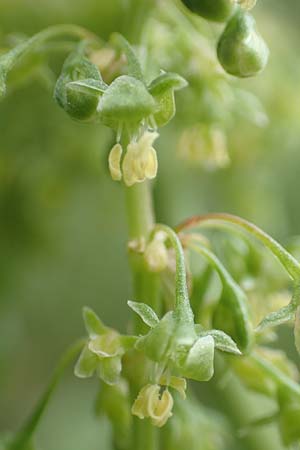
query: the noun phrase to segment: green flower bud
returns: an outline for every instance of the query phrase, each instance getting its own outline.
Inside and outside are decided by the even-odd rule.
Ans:
[[[203,17],[208,20],[219,22],[224,22],[230,17],[234,10],[236,6],[235,1],[231,0],[182,0],[183,4],[189,9],[193,12]]]
[[[78,49],[69,55],[64,64],[62,70],[62,72],[56,83],[54,94],[55,99],[60,106],[74,119],[82,121],[87,121],[93,118],[96,113],[99,100],[99,92],[81,92],[80,90],[72,88],[68,83],[83,79],[91,79],[100,83],[103,83],[100,73],[97,67],[84,56],[84,50],[81,44]]]
[[[250,77],[256,75],[264,69],[267,63],[269,55],[269,51],[265,42],[256,29],[256,24],[254,18],[249,14],[242,10],[238,10],[236,14],[231,18],[219,40],[217,51],[218,58],[225,71],[232,75],[239,77]]]
[[[83,308],[83,315],[85,326],[89,336],[88,340],[79,357],[74,370],[76,376],[80,378],[85,378],[90,377],[96,372],[100,379],[102,379],[106,384],[113,385],[119,382],[122,368],[121,360],[127,349],[132,348],[135,342],[135,338],[131,339],[131,336],[122,336],[114,330],[105,326],[94,312],[89,308]]]

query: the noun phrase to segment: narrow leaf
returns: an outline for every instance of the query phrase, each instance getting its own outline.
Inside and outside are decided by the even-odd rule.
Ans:
[[[156,314],[154,310],[148,305],[147,304],[130,301],[126,302],[130,308],[135,312],[138,314],[145,324],[152,328],[153,328],[159,323],[159,319]]]
[[[297,305],[291,302],[286,306],[283,307],[277,311],[269,314],[262,320],[256,329],[256,332],[260,332],[269,327],[273,327],[278,326],[287,322],[291,321],[295,319],[295,316]]]

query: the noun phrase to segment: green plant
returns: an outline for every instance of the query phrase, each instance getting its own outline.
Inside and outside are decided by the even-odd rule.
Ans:
[[[284,445],[292,445],[300,441],[298,422],[300,403],[300,389],[283,353],[272,351],[267,345],[275,334],[269,330],[288,321],[293,323],[296,346],[299,351],[299,297],[300,265],[283,247],[255,226],[234,216],[217,214],[190,218],[174,230],[165,225],[156,224],[152,205],[150,180],[156,178],[158,167],[157,158],[153,143],[159,137],[158,130],[175,116],[175,91],[188,87],[184,78],[173,71],[158,74],[144,73],[139,59],[128,41],[118,34],[112,36],[110,46],[120,56],[121,64],[112,80],[105,80],[92,58],[93,51],[103,49],[103,44],[89,32],[73,26],[59,26],[44,31],[0,57],[1,94],[5,92],[7,76],[13,67],[48,41],[63,35],[80,38],[80,42],[71,40],[73,50],[66,60],[55,86],[54,98],[70,117],[78,121],[98,121],[114,130],[116,138],[107,160],[113,180],[123,182],[126,195],[129,229],[129,254],[134,286],[134,300],[127,303],[134,312],[131,335],[122,335],[105,325],[91,309],[84,308],[83,315],[88,338],[81,342],[64,358],[39,405],[23,429],[4,443],[4,449],[29,449],[37,425],[64,367],[81,350],[74,372],[81,379],[97,374],[103,386],[97,404],[97,411],[108,416],[114,429],[114,444],[116,448],[153,450],[161,447],[181,450],[183,443],[189,442],[189,448],[209,448],[209,439],[199,444],[198,427],[206,427],[200,408],[191,394],[186,400],[186,380],[209,381],[216,370],[235,374],[249,389],[262,392],[276,403],[276,410],[271,416],[260,418],[248,427],[261,425],[269,421],[278,421]],[[262,250],[239,234],[245,231],[256,238],[275,255],[292,279],[293,296],[289,304],[276,309],[270,300],[267,313],[254,324],[255,311],[241,285],[235,280],[236,274],[226,269],[214,248],[214,237],[206,237],[199,231],[200,227],[226,228],[236,233],[246,249],[246,266],[240,277],[250,275],[259,279]],[[242,77],[253,75],[262,70],[266,64],[268,52],[264,43],[253,31],[253,19],[234,2],[226,3],[226,14],[219,10],[220,16],[211,16],[200,8],[209,5],[201,1],[184,4],[205,17],[228,22],[218,44],[218,58],[227,72]],[[207,306],[203,300],[209,287],[217,284],[216,279],[205,278],[212,270],[218,275],[219,291],[214,302]],[[200,256],[205,268],[197,274],[193,271],[191,253]],[[186,17],[177,9],[173,9],[174,15],[184,30]],[[188,286],[188,279],[196,279],[196,275],[201,279],[193,286]],[[173,419],[177,420],[178,436],[172,427]],[[212,448],[222,448],[223,443],[215,442]],[[230,260],[232,252],[225,249],[225,256]],[[254,41],[248,44],[249,32]],[[166,285],[172,286],[170,295]],[[193,419],[196,425],[188,426]]]

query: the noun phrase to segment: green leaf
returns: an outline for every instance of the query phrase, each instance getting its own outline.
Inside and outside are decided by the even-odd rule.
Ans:
[[[96,369],[98,361],[98,357],[88,349],[88,346],[85,346],[81,353],[77,362],[74,369],[74,373],[77,377],[82,378],[84,378],[91,377],[94,373]]]
[[[117,33],[113,33],[111,37],[111,42],[121,49],[124,53],[126,57],[128,65],[128,74],[142,82],[144,82],[144,78],[142,72],[141,66],[137,57],[132,47],[129,43],[121,34]]]
[[[215,348],[219,349],[219,350],[237,355],[241,355],[241,353],[238,347],[232,338],[227,334],[220,330],[210,330],[203,332],[199,333],[199,337],[207,336],[208,335],[213,337],[215,345]]]
[[[214,340],[212,336],[206,336],[198,338],[189,351],[185,360],[184,363],[179,363],[178,368],[182,376],[198,381],[208,381],[213,376],[214,370]]]
[[[165,93],[170,90],[179,90],[184,88],[189,84],[184,78],[179,75],[175,73],[167,72],[169,73],[164,73],[160,75],[152,81],[148,87],[149,92],[154,96],[159,96]]]
[[[131,301],[126,302],[130,308],[135,312],[138,314],[145,324],[152,328],[153,328],[159,323],[159,319],[156,314],[154,310],[148,305],[144,303],[140,303]]]
[[[88,334],[91,338],[95,338],[97,336],[107,332],[107,328],[92,309],[88,307],[84,307],[83,310],[83,317],[85,325],[86,331],[87,329]]]
[[[277,311],[269,314],[262,320],[256,329],[256,332],[259,333],[265,329],[269,327],[273,327],[278,326],[287,322],[291,321],[295,319],[296,309],[297,309],[297,305],[291,302],[286,306],[283,307]]]

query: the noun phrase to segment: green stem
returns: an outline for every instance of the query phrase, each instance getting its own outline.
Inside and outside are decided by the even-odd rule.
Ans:
[[[186,273],[185,261],[183,249],[180,241],[176,233],[169,226],[158,224],[160,225],[156,225],[154,232],[162,231],[166,234],[172,245],[175,250],[176,257],[176,261],[175,296],[176,303],[175,304],[175,313],[178,319],[186,323],[194,323],[194,318],[189,299],[187,286]]]
[[[129,235],[130,240],[143,243],[147,241],[149,234],[153,228],[155,223],[150,186],[149,182],[144,182],[130,187],[125,188]],[[159,279],[157,274],[149,272],[144,261],[143,255],[131,250],[130,255],[130,263],[133,280],[134,294],[136,301],[145,302],[156,310],[159,308]],[[133,435],[132,450],[158,450],[158,430],[148,421],[133,418]],[[134,317],[134,333],[138,335],[146,332],[147,329],[139,317]],[[137,385],[131,385],[131,392],[132,398],[136,397],[137,393],[141,386],[137,379]]]
[[[47,406],[52,394],[53,393],[65,370],[78,354],[85,344],[85,340],[81,339],[68,349],[61,359],[51,379],[42,396],[31,415],[20,431],[16,435],[12,442],[9,445],[8,450],[25,450],[30,442],[42,416]]]
[[[281,371],[270,362],[265,359],[256,353],[253,353],[249,358],[260,368],[272,378],[276,384],[287,388],[296,395],[299,396],[300,394],[300,385],[288,377]]]
[[[40,46],[49,40],[67,36],[94,41],[98,41],[97,36],[81,27],[75,25],[65,24],[50,27],[38,33],[32,37],[21,43],[6,53],[0,56],[0,96],[4,95],[6,87],[6,78],[8,73],[20,60],[22,58],[31,51],[35,51]]]
[[[257,226],[237,216],[224,213],[212,213],[214,214],[209,214],[192,217],[178,226],[176,231],[185,231],[191,228],[200,227],[221,227],[227,224],[233,225],[243,229],[255,237],[264,245],[269,249],[280,262],[289,274],[293,280],[300,280],[300,263],[276,241]]]

